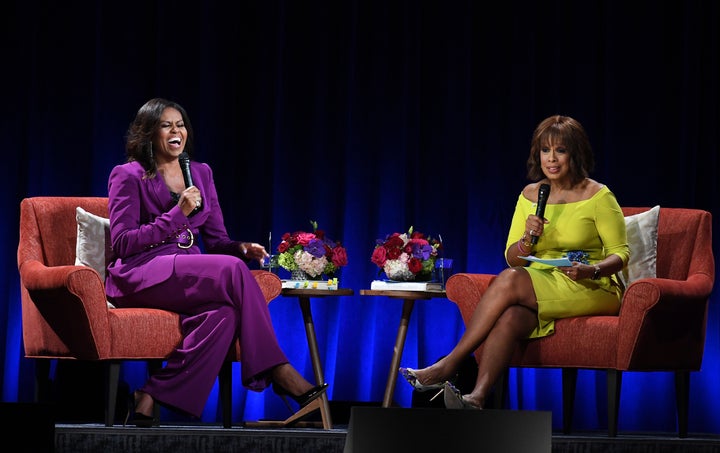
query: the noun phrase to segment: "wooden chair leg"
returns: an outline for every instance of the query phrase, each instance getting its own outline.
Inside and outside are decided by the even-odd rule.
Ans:
[[[35,362],[35,377],[34,400],[36,402],[43,402],[41,403],[49,402],[52,396],[51,387],[50,371],[51,365],[51,360],[47,359],[37,359]]]
[[[105,394],[106,398],[105,405],[105,426],[110,427],[114,425],[116,404],[119,384],[120,362],[116,361],[108,361],[105,365],[106,378],[105,385],[106,383]]]
[[[686,438],[688,434],[689,396],[690,376],[690,371],[677,371],[675,374],[675,388],[677,412],[678,434],[678,438]]]
[[[232,424],[232,362],[228,361],[225,361],[222,366],[218,377],[219,381],[219,385],[220,401],[222,410],[223,428],[231,428]]]
[[[608,415],[608,433],[609,437],[616,437],[618,430],[618,419],[619,409],[620,393],[622,377],[622,372],[614,369],[607,369],[607,393]]]
[[[576,386],[578,370],[575,368],[562,368],[562,389],[563,411],[563,434],[570,434],[572,430],[572,423],[574,412],[574,403],[576,391]]]
[[[322,416],[324,429],[331,429],[330,425],[326,424],[327,416],[321,397],[315,399],[286,419],[281,421],[279,420],[260,420],[256,422],[245,422],[245,427],[290,427],[300,422],[300,420],[316,410],[320,411]],[[315,426],[316,422],[307,422]]]
[[[509,395],[509,368],[506,368],[504,372],[500,376],[495,384],[494,391],[495,391],[493,403],[495,409],[502,409],[506,407],[506,399]]]
[[[149,375],[153,375],[162,368],[164,360],[159,359],[153,360],[148,360],[147,364],[148,370]],[[156,420],[160,420],[161,408],[159,404],[154,404],[153,411],[153,418]]]

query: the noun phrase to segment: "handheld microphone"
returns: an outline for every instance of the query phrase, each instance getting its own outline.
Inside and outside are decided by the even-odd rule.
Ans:
[[[193,186],[193,182],[190,170],[190,165],[189,156],[186,152],[182,152],[179,156],[179,163],[181,167],[186,188]],[[187,217],[191,217],[199,211],[199,207],[196,207]]]
[[[187,189],[188,188],[193,185],[192,177],[190,171],[190,165],[189,156],[186,152],[182,152],[179,156],[179,161],[183,175],[184,181]]]
[[[539,188],[537,206],[536,211],[536,215],[541,218],[544,218],[544,213],[550,191],[550,186],[547,184],[541,184]],[[536,245],[538,240],[538,236],[531,235],[531,244]]]

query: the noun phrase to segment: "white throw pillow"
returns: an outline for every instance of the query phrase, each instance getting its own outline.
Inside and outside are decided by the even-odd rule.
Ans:
[[[625,217],[626,229],[630,255],[630,258],[627,266],[619,275],[626,288],[635,281],[642,278],[656,278],[656,272],[657,244],[658,224],[660,206],[658,205],[645,212]]]
[[[77,229],[76,256],[75,265],[82,265],[90,267],[96,270],[104,283],[106,276],[106,267],[112,255],[110,236],[110,232],[109,219],[101,217],[86,211],[80,207],[76,207],[76,213]],[[109,308],[115,307],[108,301]]]

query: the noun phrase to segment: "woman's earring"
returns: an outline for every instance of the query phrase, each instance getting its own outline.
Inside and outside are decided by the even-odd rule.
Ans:
[[[154,159],[152,144],[152,142],[150,142],[149,147],[149,155],[150,161],[153,161]]]

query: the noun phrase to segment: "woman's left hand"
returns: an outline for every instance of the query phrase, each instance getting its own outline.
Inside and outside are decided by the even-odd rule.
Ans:
[[[249,260],[256,260],[262,265],[265,258],[270,257],[266,250],[263,246],[257,243],[252,243],[246,242],[241,244],[241,250],[246,258]]]
[[[591,278],[594,273],[594,267],[584,264],[577,262],[573,262],[571,266],[559,266],[558,269],[562,271],[567,277],[574,281],[586,278]]]

